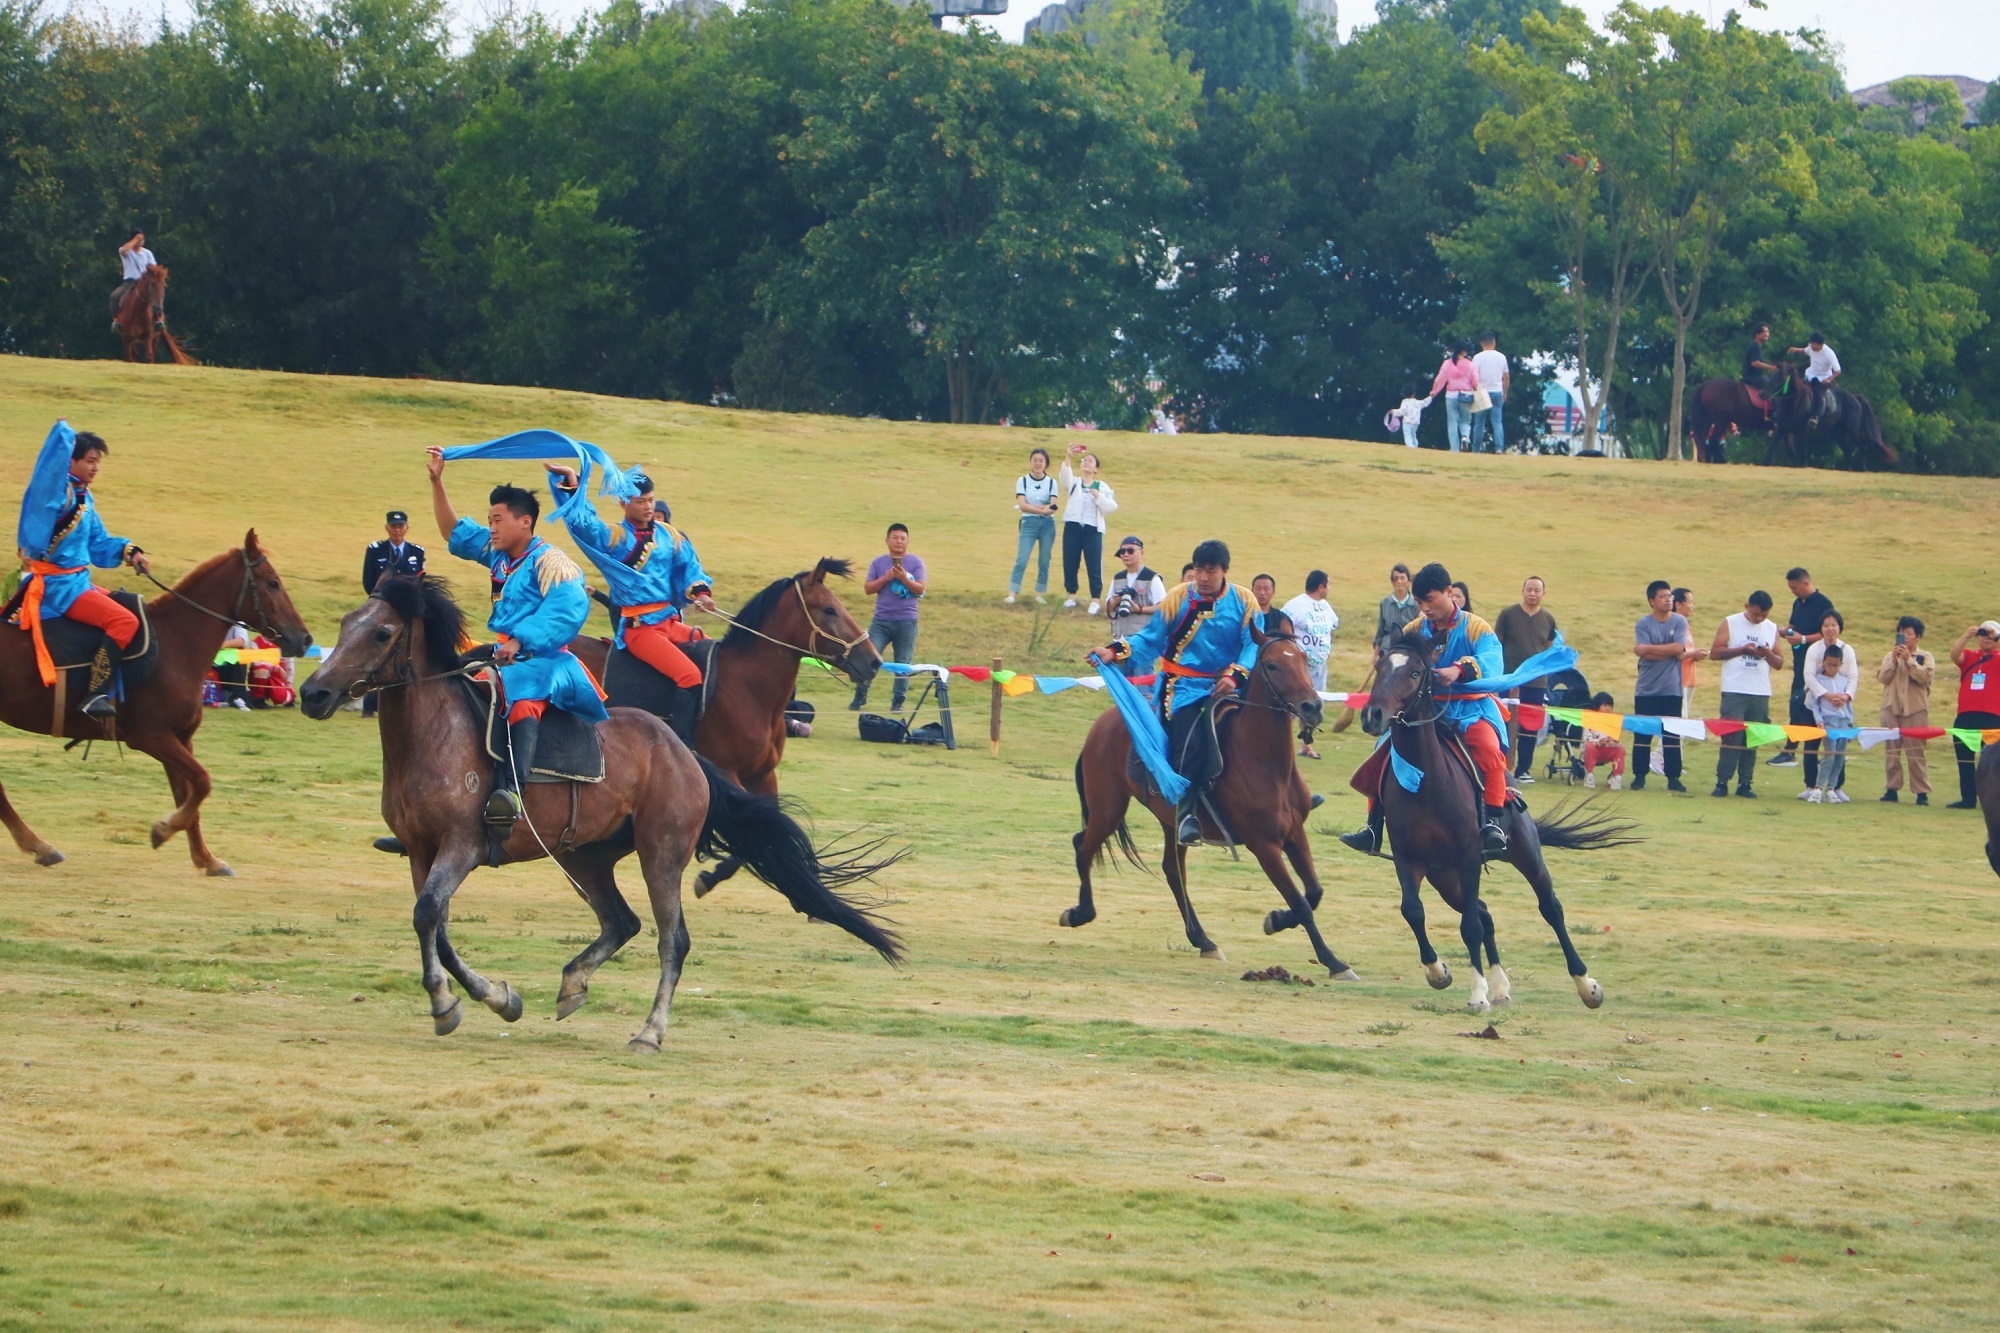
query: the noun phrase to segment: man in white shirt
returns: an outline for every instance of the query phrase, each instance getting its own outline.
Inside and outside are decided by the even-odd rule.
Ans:
[[[1783,666],[1784,654],[1777,646],[1777,625],[1768,619],[1773,599],[1761,589],[1749,596],[1741,613],[1730,615],[1718,626],[1708,656],[1721,663],[1721,718],[1747,723],[1770,722],[1771,668]],[[1714,797],[1727,797],[1733,776],[1738,796],[1754,798],[1755,751],[1745,745],[1741,731],[1722,736]]]
[[[1808,360],[1805,376],[1812,398],[1808,429],[1816,428],[1824,406],[1826,393],[1842,373],[1842,367],[1836,354],[1827,344],[1823,333],[1816,330],[1810,336],[1807,346],[1789,348],[1788,353],[1806,355]]]
[[[1306,657],[1311,677],[1317,690],[1326,691],[1332,637],[1340,625],[1338,614],[1327,599],[1328,577],[1325,571],[1316,569],[1307,574],[1304,592],[1283,605],[1282,612],[1290,621],[1299,647]],[[1308,740],[1299,752],[1303,757],[1320,758]]]
[[[129,240],[118,249],[121,280],[113,290],[111,297],[110,313],[115,326],[117,316],[126,297],[149,267],[156,263],[155,257],[145,245],[145,237],[143,231],[135,231]]]
[[[1163,578],[1144,564],[1145,544],[1135,535],[1128,535],[1118,545],[1115,552],[1123,567],[1111,579],[1108,592],[1114,637],[1128,639],[1139,631],[1156,612],[1166,596],[1167,589]],[[1139,664],[1134,657],[1117,664],[1126,675],[1150,673],[1152,664]]]
[[[1511,375],[1507,356],[1496,350],[1497,336],[1491,331],[1481,334],[1480,341],[1482,350],[1471,359],[1479,387],[1491,399],[1489,408],[1472,414],[1471,448],[1476,452],[1504,452],[1504,402],[1511,385]],[[1490,446],[1483,443],[1490,433]]]

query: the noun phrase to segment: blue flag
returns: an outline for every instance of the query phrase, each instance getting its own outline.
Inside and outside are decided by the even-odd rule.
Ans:
[[[600,474],[599,495],[609,495],[622,501],[638,495],[637,487],[600,446],[571,438],[553,430],[535,428],[475,444],[448,447],[442,451],[445,459],[554,460],[576,459],[580,481],[573,497],[557,506],[552,516],[560,518],[571,504],[587,503],[588,485],[594,469]]]
[[[1093,657],[1100,677],[1126,723],[1134,749],[1166,799],[1178,803],[1187,790],[1187,781],[1173,769],[1169,759],[1166,734],[1152,703],[1115,667],[1105,664]]]

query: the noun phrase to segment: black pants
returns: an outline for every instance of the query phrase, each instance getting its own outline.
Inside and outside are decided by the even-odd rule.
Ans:
[[[1521,727],[1516,734],[1517,760],[1513,771],[1516,777],[1530,774],[1538,741],[1537,731]],[[1547,692],[1545,688],[1532,686],[1523,686],[1518,690],[1521,705],[1546,706]]]
[[[1639,716],[1676,717],[1682,716],[1682,697],[1677,691],[1670,695],[1637,695],[1634,700],[1634,713]],[[1678,784],[1682,771],[1681,737],[1668,733],[1662,735],[1663,764],[1668,782]],[[1632,770],[1635,781],[1643,779],[1649,772],[1652,737],[1635,733],[1632,755]]]
[[[1062,553],[1065,591],[1073,597],[1079,590],[1078,577],[1080,561],[1087,566],[1089,593],[1092,599],[1100,598],[1103,590],[1102,567],[1103,533],[1092,524],[1065,522],[1063,526]]]
[[[1968,803],[1977,802],[1976,769],[1977,754],[1956,737],[1952,737],[1957,759],[1961,800]],[[1987,730],[2000,727],[2000,715],[1985,712],[1969,711],[1957,714],[1952,724],[1954,728]]]
[[[1806,646],[1793,646],[1793,669],[1789,702],[1789,724],[1797,726],[1817,726],[1817,721],[1807,700],[1804,672]],[[1817,787],[1820,741],[1816,739],[1803,742],[1804,758],[1804,785],[1808,788]],[[1799,747],[1799,742],[1787,742],[1785,749],[1789,751]]]

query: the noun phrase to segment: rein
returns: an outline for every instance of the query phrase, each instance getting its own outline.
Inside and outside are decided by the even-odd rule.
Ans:
[[[268,557],[261,552],[253,561],[240,547],[236,553],[244,558],[244,574],[230,609],[238,614],[224,615],[163,583],[148,570],[142,575],[155,586],[177,600],[211,618],[231,627],[239,623],[254,623],[254,627],[267,638],[277,640],[282,637],[271,625],[262,605],[261,593],[256,584],[255,570],[267,562]],[[252,616],[247,618],[240,615],[246,592],[251,600]]]
[[[414,674],[410,647],[416,620],[405,620],[400,631],[379,660],[345,689],[346,698],[355,699],[394,688],[409,687],[441,680],[469,677],[488,668],[492,664],[483,660],[466,661],[450,670],[429,675]],[[398,659],[402,663],[398,679],[380,680],[381,673]],[[371,594],[370,601],[384,601],[379,595]]]
[[[816,658],[837,664],[869,637],[865,631],[848,641],[820,628],[813,617],[799,581],[794,579],[791,585],[800,605],[811,635],[805,647],[772,636],[720,610],[703,612],[722,621],[733,629],[737,629],[787,651],[799,654],[803,658]],[[836,654],[826,655],[818,650],[822,638],[839,649]]]

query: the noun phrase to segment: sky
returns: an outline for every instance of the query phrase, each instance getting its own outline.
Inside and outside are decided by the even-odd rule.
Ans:
[[[1819,28],[1841,47],[1850,88],[1859,88],[1904,75],[1962,75],[1989,80],[2000,76],[2000,0],[1923,0],[1905,9],[1906,0],[1770,0],[1762,12],[1742,6],[1748,22],[1763,29]],[[85,12],[107,11],[152,22],[163,12],[176,23],[186,20],[187,0],[81,0],[76,7]],[[1026,23],[1041,11],[1046,0],[1014,0],[1009,12],[990,22],[1001,34],[1017,40]],[[520,8],[535,8],[566,23],[602,5],[602,0],[520,0]],[[1342,37],[1375,17],[1372,0],[1341,0]],[[457,0],[458,27],[477,26],[491,0]],[[1730,4],[1693,0],[1680,6],[1718,19]],[[1572,0],[1596,18],[1613,8],[1616,0]],[[56,0],[48,8],[64,7]]]

